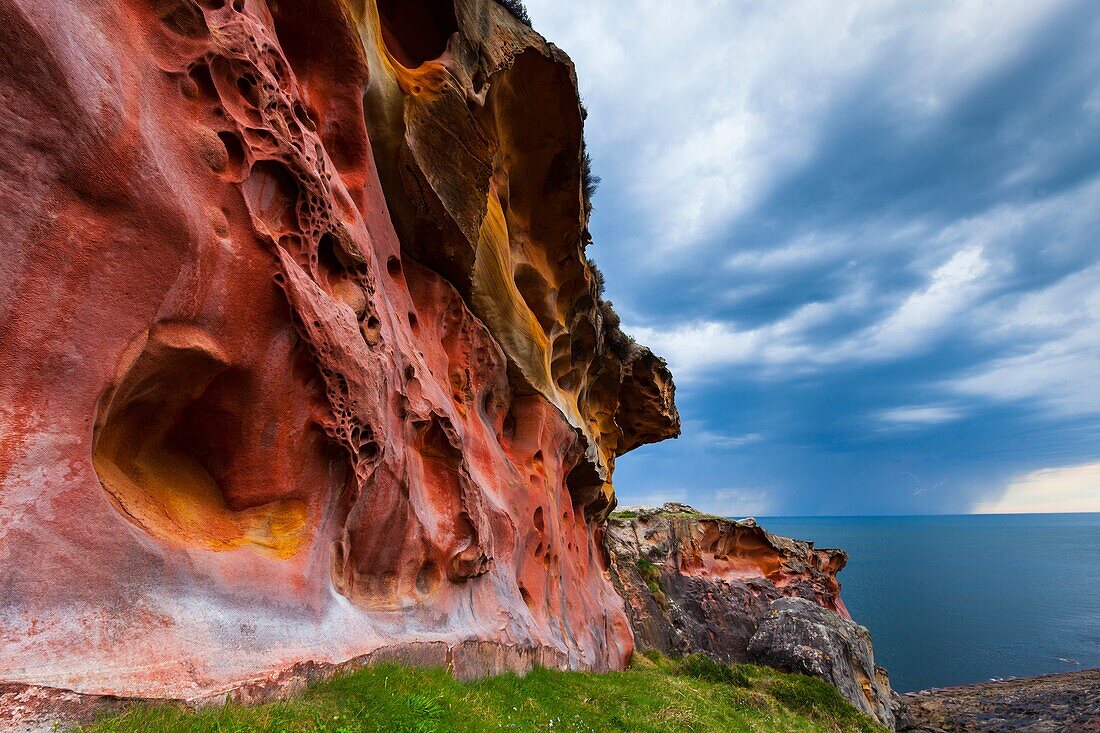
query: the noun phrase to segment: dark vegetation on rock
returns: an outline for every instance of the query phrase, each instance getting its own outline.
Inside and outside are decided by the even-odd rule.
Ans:
[[[506,9],[518,20],[528,27],[532,27],[532,22],[524,3],[520,0],[495,0]]]

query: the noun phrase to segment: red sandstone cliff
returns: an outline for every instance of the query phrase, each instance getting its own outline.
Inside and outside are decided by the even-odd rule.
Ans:
[[[619,348],[584,255],[588,209],[583,190],[582,114],[569,58],[491,0],[21,0],[0,0],[0,221],[4,222],[0,316],[0,682],[46,685],[97,694],[197,697],[304,662],[332,664],[370,653],[405,654],[469,674],[541,664],[599,670],[623,665],[633,648],[629,623],[609,580],[601,523],[614,503],[611,475],[617,455],[679,432],[671,378],[663,363],[643,348]]]

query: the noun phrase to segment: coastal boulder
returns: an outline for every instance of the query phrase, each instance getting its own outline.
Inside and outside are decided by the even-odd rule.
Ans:
[[[894,728],[897,708],[886,671],[875,665],[871,637],[867,629],[803,598],[779,598],[772,602],[758,629],[749,641],[747,651],[748,661],[789,672],[805,674],[828,681],[846,698],[862,710],[889,727]]]

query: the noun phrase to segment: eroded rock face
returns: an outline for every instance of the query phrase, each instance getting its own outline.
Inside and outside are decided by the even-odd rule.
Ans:
[[[614,504],[611,474],[618,454],[679,432],[671,379],[665,364],[643,348],[614,353],[584,250],[587,222],[581,179],[581,111],[569,58],[489,0],[0,0],[0,218],[5,222],[0,339],[0,682],[61,688],[92,695],[200,697],[306,662],[322,665],[412,647],[466,675],[544,665],[600,670],[624,665],[633,647],[628,622],[607,575],[601,521]]]
[[[748,658],[755,663],[824,679],[838,689],[843,696],[869,715],[891,728],[895,726],[896,704],[885,669],[875,665],[871,637],[867,629],[803,598],[789,597],[775,600],[748,645]]]
[[[820,677],[832,683],[849,700],[884,724],[893,725],[893,700],[886,671],[875,666],[869,632],[852,620],[840,597],[840,585],[836,576],[848,560],[842,550],[815,548],[812,543],[772,535],[750,519],[738,521],[705,515],[684,504],[670,503],[660,508],[632,508],[610,515],[607,534],[614,583],[621,594],[639,650],[654,648],[675,657],[700,652],[725,663],[752,662]]]
[[[705,515],[684,504],[670,503],[660,508],[633,508],[611,515],[606,533],[616,585],[624,599],[639,650],[653,648],[674,656],[702,651],[723,662],[745,662],[748,643],[772,601],[784,596],[800,596],[829,609],[848,619],[836,575],[848,558],[842,550],[815,549],[812,544],[772,535],[751,520],[736,521]]]

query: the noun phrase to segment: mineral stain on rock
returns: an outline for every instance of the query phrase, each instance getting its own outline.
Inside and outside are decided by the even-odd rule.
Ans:
[[[463,676],[541,665],[598,670],[623,667],[634,647],[628,620],[609,578],[602,522],[615,503],[611,472],[619,454],[679,433],[671,376],[662,361],[643,347],[611,348],[616,333],[585,255],[589,207],[584,194],[582,118],[573,66],[565,55],[492,0],[0,0],[0,217],[5,221],[0,338],[0,677],[12,697],[55,688],[89,696],[198,698],[280,685],[287,672],[374,657],[446,664]]]

